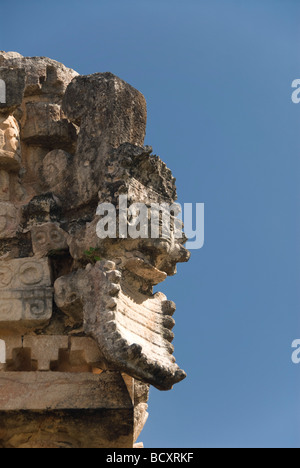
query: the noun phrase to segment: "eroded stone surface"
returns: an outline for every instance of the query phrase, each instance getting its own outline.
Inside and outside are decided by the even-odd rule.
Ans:
[[[134,424],[133,409],[89,409],[85,409],[68,410],[68,409],[48,411],[6,411],[0,412],[0,448],[37,448],[52,449],[92,448],[96,449],[103,448],[117,449],[133,447],[133,428]],[[113,385],[104,387],[106,392],[114,392],[115,382],[111,382]],[[91,382],[87,381],[89,391]],[[17,380],[15,386],[19,385]]]
[[[60,105],[46,102],[26,102],[26,119],[22,131],[22,140],[28,144],[36,146],[47,146],[47,143],[50,139],[52,147],[71,147],[73,142],[75,142],[77,137],[76,127],[65,118],[62,112]]]
[[[80,126],[77,148],[73,163],[73,194],[74,202],[78,205],[92,201],[99,191],[99,182],[106,177],[106,165],[108,161],[110,149],[119,147],[123,143],[127,142],[136,145],[143,144],[145,136],[147,115],[145,99],[143,95],[122,80],[110,73],[100,73],[88,76],[77,76],[68,87],[63,102],[63,110],[69,119]]]
[[[57,149],[50,152],[45,156],[43,160],[42,173],[42,177],[44,181],[45,188],[50,190],[59,195],[63,196],[66,192],[66,183],[70,177],[70,168],[72,164],[73,160],[73,156],[65,151]]]
[[[115,372],[109,373],[104,373],[99,376],[85,373],[74,374],[66,373],[29,372],[17,373],[10,372],[3,374],[0,380],[0,448],[128,448],[133,446],[133,431],[134,423],[133,404],[121,375]]]

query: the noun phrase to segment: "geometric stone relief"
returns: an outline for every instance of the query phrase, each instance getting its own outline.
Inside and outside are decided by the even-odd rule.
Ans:
[[[49,264],[47,259],[43,260],[39,260],[31,258],[26,258],[7,261],[0,261],[0,327],[10,324],[13,325],[13,322],[21,322],[21,325],[28,326],[33,326],[40,322],[46,322],[51,318],[52,312],[52,299],[53,295],[52,291]]]
[[[3,363],[7,362],[7,369],[4,371],[36,371],[83,372],[92,372],[93,368],[97,368],[100,370],[103,359],[97,344],[92,338],[84,337],[73,337],[54,335],[53,336],[47,335],[33,336],[28,335],[24,336],[11,336],[5,337],[5,343],[0,339],[0,358],[1,356],[1,343],[4,343],[4,348],[3,357],[6,352],[6,359]]]

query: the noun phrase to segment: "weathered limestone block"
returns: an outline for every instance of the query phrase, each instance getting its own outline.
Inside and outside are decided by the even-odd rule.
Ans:
[[[68,85],[78,74],[73,70],[66,67],[62,64],[54,60],[44,57],[25,57],[15,52],[7,52],[0,51],[0,67],[8,69],[21,77],[25,77],[25,86],[24,97],[42,95],[52,95],[63,96],[64,93]],[[18,91],[18,96],[21,96],[20,89],[24,88],[23,82],[20,77],[20,84],[17,84],[15,80],[10,77],[6,79],[11,83],[11,88]]]
[[[108,409],[125,407],[132,408],[132,403],[122,378],[117,372],[109,372],[96,376],[92,374],[81,373],[77,374],[65,373],[37,373],[18,372],[14,373],[7,373],[1,374],[0,387],[0,412],[4,410],[38,410],[87,409],[107,408]],[[111,386],[110,392],[106,385]],[[14,382],[20,384],[14,387]]]
[[[85,373],[76,374],[64,373],[25,373],[13,373],[2,374],[0,382],[0,448],[129,448],[133,446],[134,409],[132,401],[121,375],[117,372],[105,372],[98,376]]]
[[[22,140],[28,144],[38,146],[46,146],[50,144],[52,148],[71,148],[77,137],[77,132],[75,126],[66,119],[62,113],[61,107],[57,104],[42,102],[26,102],[26,119],[22,131]]]
[[[134,420],[132,408],[104,408],[81,409],[79,403],[76,409],[29,411],[0,411],[0,448],[18,448],[23,449],[28,448],[32,449],[36,448],[41,449],[57,448],[68,449],[74,448],[83,449],[89,448],[96,449],[106,449],[133,448],[133,432]],[[116,381],[112,381],[109,385],[103,385],[105,392],[115,392]],[[93,392],[86,393],[86,399],[93,398]],[[92,385],[94,381],[87,381],[87,386]],[[28,385],[29,389],[36,382],[32,382]],[[62,380],[58,380],[57,385],[61,384]],[[20,385],[17,380],[15,386]],[[40,391],[45,389],[39,387]],[[52,385],[49,390],[52,391]]]
[[[20,169],[21,165],[21,156],[19,128],[18,124],[15,118],[12,116],[6,117],[8,116],[0,117],[0,169],[4,169],[8,171],[16,171]]]
[[[63,251],[68,249],[67,239],[68,235],[65,231],[60,228],[58,224],[52,223],[47,223],[39,225],[34,225],[31,230],[33,249],[36,258],[41,258],[47,256],[52,253]]]
[[[122,275],[116,268],[114,262],[100,262],[93,268],[90,264],[86,271],[81,271],[68,277],[59,278],[55,283],[55,302],[63,311],[64,307],[72,314],[72,305],[81,300],[83,307],[83,320],[85,332],[96,340],[103,355],[111,366],[164,390],[168,390],[176,383],[184,379],[186,375],[177,365],[173,356],[174,347],[171,343],[174,337],[171,331],[175,323],[171,316],[174,312],[174,304],[168,301],[164,295],[147,296],[138,292],[122,279]]]
[[[50,271],[47,259],[41,260],[27,258],[0,262],[0,328],[22,326],[38,326],[38,324],[45,323],[51,318],[52,312],[52,293]]]
[[[145,99],[143,95],[122,80],[110,73],[99,73],[94,75],[76,77],[67,88],[63,101],[63,109],[68,118],[73,122],[80,125],[77,148],[73,163],[74,177],[72,186],[74,202],[78,205],[92,201],[99,191],[99,182],[105,178],[105,166],[109,150],[117,147],[121,144],[127,142],[138,145],[142,145],[145,137],[147,114]]]
[[[90,133],[89,129],[95,128],[95,123],[94,119],[96,119],[98,131],[96,135],[89,135],[96,140],[100,138],[106,140],[109,146],[116,147],[123,143],[128,142],[137,145],[143,144],[145,136],[147,115],[145,98],[142,94],[127,83],[111,73],[95,73],[97,74],[86,76],[78,76],[71,82],[66,91],[63,102],[63,108],[67,116],[73,121],[80,124],[81,132],[79,144],[83,143],[82,139],[86,139],[84,132]]]

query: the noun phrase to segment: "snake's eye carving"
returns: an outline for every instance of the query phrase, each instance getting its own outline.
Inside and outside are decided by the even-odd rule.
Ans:
[[[31,228],[32,244],[35,255],[39,258],[49,256],[50,253],[60,252],[68,250],[68,246],[67,241],[68,234],[63,230],[57,224],[49,222],[51,223],[40,224],[42,225],[36,225]]]

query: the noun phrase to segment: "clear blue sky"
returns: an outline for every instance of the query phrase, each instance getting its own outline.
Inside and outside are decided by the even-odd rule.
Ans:
[[[1,3],[0,49],[17,51],[25,55],[45,55],[62,62],[83,74],[111,71],[143,92],[148,102],[149,118],[146,140],[173,170],[177,180],[181,202],[204,202],[206,206],[206,243],[203,249],[194,253],[189,265],[180,266],[178,277],[168,279],[161,289],[177,303],[176,355],[189,378],[169,393],[151,392],[150,417],[141,439],[149,447],[300,447],[300,368],[291,363],[291,342],[300,336],[299,284],[300,272],[299,231],[300,107],[291,103],[291,82],[300,76],[299,46],[300,42],[300,0],[68,0],[56,1],[16,0]]]

